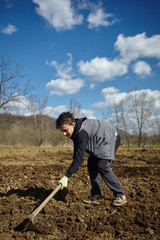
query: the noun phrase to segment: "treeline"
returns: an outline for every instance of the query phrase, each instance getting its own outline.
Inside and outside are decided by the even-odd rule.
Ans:
[[[0,114],[0,145],[3,146],[22,146],[26,147],[31,146],[35,146],[39,147],[43,146],[47,147],[58,146],[67,146],[71,144],[71,140],[70,140],[66,138],[56,129],[55,124],[55,119],[46,115],[19,116],[10,114]]]
[[[136,147],[149,147],[160,146],[160,134],[155,134],[151,135],[146,133],[143,133],[141,137],[141,143],[139,146],[139,134],[137,133],[133,134],[129,134],[129,133],[124,131],[120,129],[118,129],[119,134],[120,132],[121,138],[121,145],[124,146],[133,147],[131,146]]]
[[[55,123],[56,119],[45,115],[20,116],[9,114],[0,114],[0,146],[11,146],[30,147],[34,146],[39,147],[51,147],[62,146],[60,147],[68,146],[72,146],[72,141],[62,135],[60,131],[56,129]],[[129,141],[129,146],[137,146],[139,136],[135,134],[130,134],[124,130],[118,129],[122,139],[121,144],[127,146]],[[141,147],[159,145],[160,143],[160,136],[157,134],[151,135],[153,136],[147,134],[143,134],[141,141]]]

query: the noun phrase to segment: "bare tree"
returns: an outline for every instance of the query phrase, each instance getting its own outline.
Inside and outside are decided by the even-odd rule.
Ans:
[[[143,90],[139,91],[135,90],[130,93],[130,110],[132,114],[132,118],[134,119],[138,133],[138,147],[142,146],[141,145],[142,137],[144,133],[145,130],[149,124],[153,111],[154,98],[150,96],[146,90]]]
[[[143,144],[144,146],[147,142],[150,131],[153,129],[153,124],[155,127],[155,117],[153,117],[153,108],[155,100],[155,98],[150,95],[148,90],[142,90],[138,91],[135,87],[135,90],[130,92],[128,97],[124,100],[120,100],[119,103],[117,103],[112,106],[114,110],[114,115],[113,113],[110,117],[111,120],[116,122],[116,127],[121,129],[125,132],[122,132],[123,136],[126,140],[127,144],[130,145],[131,139],[131,134],[130,136],[131,130],[133,134],[134,133],[136,138],[132,138],[132,143],[137,137],[137,144],[139,147],[142,145],[142,141],[143,139]],[[153,130],[152,133],[153,135]]]
[[[153,141],[154,144],[156,141],[156,144],[160,144],[160,117],[158,116],[156,116],[155,119],[155,131],[153,135],[153,132],[152,132],[154,140]]]
[[[119,129],[120,127],[121,117],[120,119],[119,105],[121,104],[114,104],[113,107],[115,113],[116,123],[116,128]]]
[[[119,125],[119,123],[116,118],[116,122],[115,119],[114,110],[113,106],[108,106],[103,112],[102,110],[102,115],[104,120],[107,119],[108,119],[109,122],[111,122],[111,124],[115,125],[118,129]]]
[[[124,131],[124,134],[123,134],[126,140],[128,147],[130,144],[130,139],[128,133],[128,129],[127,118],[125,114],[126,110],[125,109],[125,104],[123,100],[121,100],[118,104],[114,104],[113,108],[115,112],[116,120],[117,124],[117,128],[121,128],[121,126]]]
[[[40,97],[33,97],[28,107],[33,117],[33,129],[32,136],[33,134],[36,142],[37,147],[38,146],[41,146],[46,138],[47,134],[47,124],[48,116],[46,116],[45,111],[45,109],[48,99],[47,97],[44,97],[41,101]]]
[[[20,102],[22,96],[27,96],[27,95],[30,91],[32,88],[32,87],[29,80],[26,82],[22,84],[22,80],[24,79],[24,75],[22,73],[22,69],[17,63],[13,64],[12,60],[10,58],[6,59],[2,56],[0,56],[0,109],[5,111],[9,108],[9,104],[15,102]]]
[[[71,98],[70,101],[70,110],[76,118],[77,117],[78,117],[80,113],[81,109],[81,104],[77,102],[79,101],[75,101],[77,100]]]

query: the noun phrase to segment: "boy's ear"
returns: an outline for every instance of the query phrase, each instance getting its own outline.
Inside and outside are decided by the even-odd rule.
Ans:
[[[75,127],[75,122],[74,123],[73,121],[72,126]]]

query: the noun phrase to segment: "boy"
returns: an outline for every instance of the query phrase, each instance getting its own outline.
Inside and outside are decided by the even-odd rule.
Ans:
[[[59,184],[61,184],[62,188],[68,186],[68,179],[76,172],[83,161],[84,153],[86,152],[90,154],[88,161],[88,169],[92,187],[91,192],[91,196],[87,199],[82,200],[86,203],[90,203],[98,200],[102,198],[101,177],[113,193],[115,197],[113,204],[115,206],[120,206],[126,203],[127,201],[124,189],[119,182],[117,178],[113,172],[110,167],[114,158],[115,153],[120,145],[120,136],[112,125],[104,121],[102,121],[84,118],[75,119],[72,113],[68,112],[62,112],[56,121],[56,128],[60,130],[64,136],[71,138],[74,144],[74,149],[73,160],[68,170],[64,176],[60,179]]]

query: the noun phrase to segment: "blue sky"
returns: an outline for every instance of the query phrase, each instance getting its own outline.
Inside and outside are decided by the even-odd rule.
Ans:
[[[160,1],[158,0],[92,0],[10,0],[0,0],[0,55],[12,58],[12,60],[23,66],[23,70],[26,79],[30,78],[32,83],[36,88],[34,93],[42,97],[48,96],[48,100],[46,109],[52,117],[56,117],[63,111],[68,110],[71,97],[82,105],[82,115],[86,115],[87,117],[103,119],[103,112],[109,107],[126,97],[130,91],[134,91],[135,85],[140,92],[143,88],[152,96],[156,97],[156,102],[155,111],[160,109]],[[19,104],[20,114],[29,115],[28,111]]]

